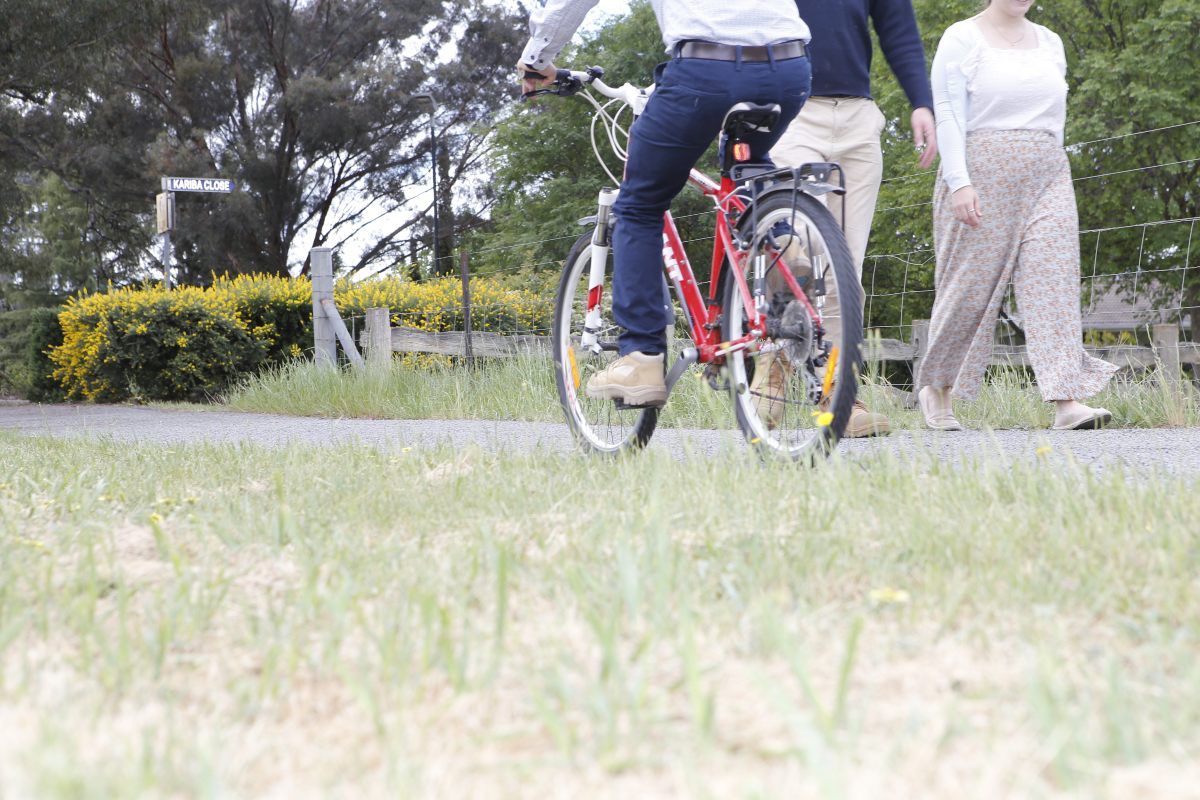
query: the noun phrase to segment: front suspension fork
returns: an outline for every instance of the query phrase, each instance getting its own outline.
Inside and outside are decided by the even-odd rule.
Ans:
[[[582,348],[597,353],[601,350],[598,335],[602,325],[601,306],[605,268],[611,246],[611,209],[618,195],[618,190],[604,188],[599,191],[596,221],[590,246],[591,254],[588,283],[587,308],[580,344]]]

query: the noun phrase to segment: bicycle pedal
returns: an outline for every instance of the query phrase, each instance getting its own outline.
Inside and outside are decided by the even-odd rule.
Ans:
[[[666,403],[654,404],[627,404],[621,400],[614,400],[614,405],[618,411],[642,410],[649,409],[661,409]]]

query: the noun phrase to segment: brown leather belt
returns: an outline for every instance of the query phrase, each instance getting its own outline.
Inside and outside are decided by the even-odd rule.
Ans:
[[[675,49],[677,57],[727,61],[733,62],[739,60],[739,49],[741,62],[764,62],[772,60],[786,60],[806,56],[806,47],[801,40],[793,40],[761,46],[738,46],[720,43],[693,40],[678,44]]]

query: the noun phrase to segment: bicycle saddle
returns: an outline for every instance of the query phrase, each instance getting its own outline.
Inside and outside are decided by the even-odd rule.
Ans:
[[[740,139],[747,133],[752,131],[769,132],[778,121],[781,114],[781,107],[777,104],[760,104],[742,101],[737,103],[730,108],[726,115],[721,129],[734,140]]]

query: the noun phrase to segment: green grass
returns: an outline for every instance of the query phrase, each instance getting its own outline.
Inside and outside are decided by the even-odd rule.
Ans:
[[[243,411],[342,418],[476,418],[559,422],[563,418],[553,381],[553,368],[549,360],[533,358],[483,360],[475,371],[461,366],[416,367],[395,363],[389,371],[323,370],[303,361],[251,378],[228,394],[223,402],[228,408]],[[1105,391],[1090,401],[1114,412],[1114,425],[1131,427],[1200,426],[1200,405],[1193,390],[1180,397],[1164,390],[1152,376],[1137,378],[1118,376]],[[1044,402],[1020,371],[997,370],[975,403],[957,403],[958,418],[969,427],[998,429],[1050,427],[1053,415],[1053,405]],[[683,377],[671,397],[659,424],[672,427],[728,428],[734,425],[728,394],[711,390],[695,368]],[[860,393],[870,409],[886,414],[897,429],[922,429],[920,413],[905,406],[904,394],[877,377],[868,378]]]
[[[484,796],[913,797],[1188,797],[1200,783],[1200,551],[1196,536],[1200,502],[1194,479],[1087,469],[1051,452],[1012,462],[946,465],[935,459],[835,461],[814,470],[769,466],[736,454],[677,462],[655,451],[619,461],[459,451],[160,446],[0,436],[0,795],[53,797],[306,795],[442,797]]]

